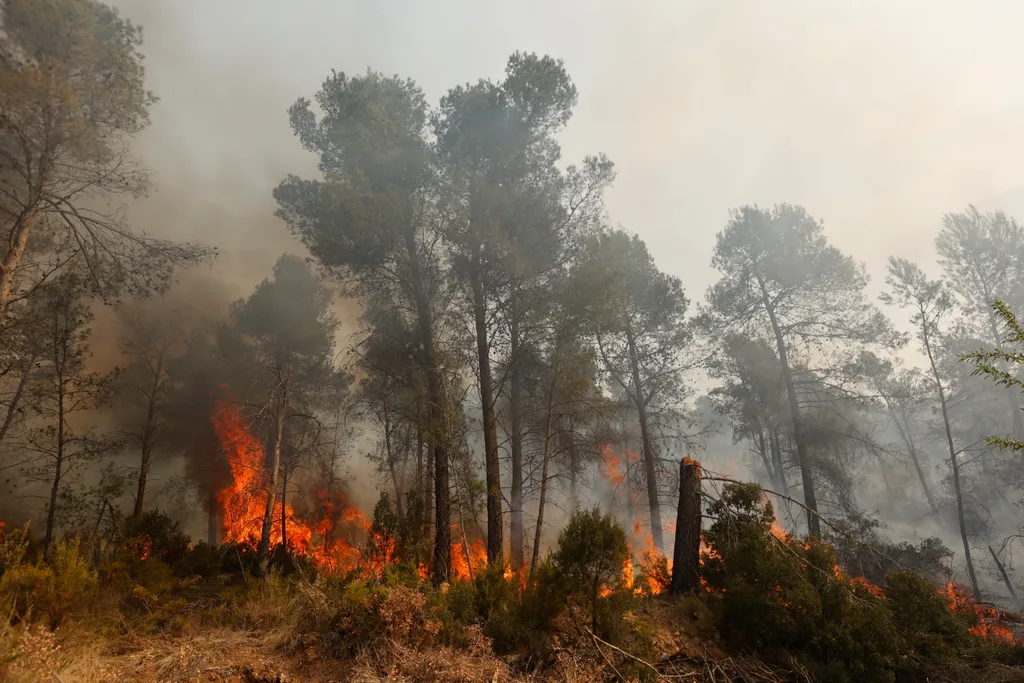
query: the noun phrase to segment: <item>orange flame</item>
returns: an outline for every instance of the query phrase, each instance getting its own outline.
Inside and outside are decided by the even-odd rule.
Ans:
[[[227,458],[232,475],[231,483],[218,494],[225,541],[253,547],[258,545],[267,504],[269,479],[262,445],[250,432],[237,408],[230,404],[220,404],[211,419],[221,447]],[[298,518],[291,504],[285,504],[283,510],[284,528],[288,550],[296,555],[310,558],[318,568],[330,570],[353,566],[359,559],[359,552],[348,539],[333,539],[338,521],[365,535],[371,524],[360,511],[350,507],[342,509],[343,499],[339,493],[329,496],[320,491],[319,495],[323,518],[317,523],[312,525]],[[282,504],[275,499],[270,532],[271,548],[282,542]]]

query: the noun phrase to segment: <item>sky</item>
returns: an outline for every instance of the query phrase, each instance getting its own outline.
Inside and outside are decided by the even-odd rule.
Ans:
[[[222,252],[211,276],[231,283],[230,297],[244,296],[284,250],[299,250],[273,212],[272,188],[290,171],[312,176],[316,164],[289,131],[286,108],[299,97],[312,97],[331,69],[353,73],[370,68],[415,79],[434,103],[449,87],[481,78],[500,79],[508,55],[517,50],[545,53],[563,59],[581,94],[575,115],[561,138],[566,163],[603,151],[617,164],[618,180],[606,199],[612,221],[644,238],[661,268],[680,277],[694,300],[716,279],[709,263],[716,233],[725,225],[731,206],[796,202],[823,220],[833,242],[867,266],[879,286],[889,254],[911,257],[934,270],[933,240],[944,212],[961,210],[969,203],[1024,213],[1024,93],[1018,65],[1024,64],[1024,43],[1019,39],[1024,3],[1013,0],[977,2],[874,0],[699,1],[691,0],[524,0],[518,3],[459,0],[112,0],[128,18],[143,25],[149,86],[161,99],[135,151],[155,173],[155,194],[130,208],[138,230],[217,244]]]

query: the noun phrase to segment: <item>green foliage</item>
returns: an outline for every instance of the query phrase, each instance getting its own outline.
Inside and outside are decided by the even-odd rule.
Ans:
[[[1001,348],[990,350],[960,355],[959,361],[975,365],[972,375],[984,375],[1000,386],[1020,388],[1024,386],[1013,369],[1024,365],[1024,352],[1017,350],[1008,351]],[[1018,345],[1024,345],[1024,329],[1008,305],[997,299],[991,305],[995,314],[1009,331],[1003,343]],[[1024,451],[1024,442],[1017,439],[995,436],[986,437],[986,442],[1001,449],[1019,452]],[[1007,365],[1010,369],[1005,369],[1000,365]]]
[[[54,542],[45,561],[42,557],[34,563],[23,561],[23,541],[16,539],[9,541],[5,536],[4,547],[10,542],[17,547],[4,552],[5,567],[0,580],[0,607],[22,619],[44,620],[52,628],[57,628],[73,615],[82,613],[87,610],[98,596],[98,576],[81,550],[77,539]],[[5,564],[15,558],[19,558],[10,565]]]
[[[720,633],[730,645],[782,662],[791,654],[823,681],[893,681],[927,659],[947,659],[974,643],[931,582],[913,573],[892,573],[883,596],[866,583],[837,575],[832,548],[823,542],[775,538],[769,529],[775,514],[756,486],[730,485],[709,508],[715,521],[704,537],[712,552],[705,556],[702,572],[710,591],[709,600]]]
[[[129,518],[125,520],[125,544],[134,549],[139,555],[158,559],[170,566],[174,566],[188,556],[190,539],[180,528],[179,524],[162,511],[151,510],[144,513],[139,518]]]
[[[609,588],[614,592],[621,587],[623,567],[630,554],[624,530],[610,514],[602,514],[598,508],[574,512],[560,535],[557,548],[552,558],[563,585],[572,602],[583,604],[592,615],[592,626],[596,631],[599,621],[599,604],[602,588]]]

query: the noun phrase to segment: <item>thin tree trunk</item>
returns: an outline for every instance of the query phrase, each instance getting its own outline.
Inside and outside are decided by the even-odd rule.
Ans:
[[[478,356],[479,384],[483,422],[485,453],[485,472],[487,495],[487,557],[490,564],[499,565],[503,563],[503,532],[501,483],[497,433],[497,424],[494,407],[493,383],[490,360],[490,350],[487,327],[487,311],[483,288],[478,270],[474,269],[470,275],[471,285],[473,293],[473,305]]]
[[[890,416],[897,429],[904,443],[916,472],[930,508],[935,512],[938,508],[932,493],[922,466],[920,462],[920,458],[914,443],[910,434],[903,426],[892,408],[887,405]]]
[[[782,454],[782,450],[777,427],[775,426],[769,426],[770,438],[770,444],[773,463],[778,476],[778,483],[781,493],[788,495],[789,491],[787,478]]]
[[[1009,592],[1013,601],[1013,609],[1018,609],[1019,601],[1016,591],[1007,573],[1003,564],[999,559],[997,554],[994,550],[991,545],[987,545],[989,550],[1003,581]]]
[[[523,475],[522,446],[523,419],[522,415],[521,358],[521,342],[520,338],[518,298],[514,287],[510,301],[510,432],[511,467],[510,508],[510,541],[511,563],[516,570],[524,567],[524,540],[525,532],[523,516]]]
[[[804,502],[807,508],[808,531],[811,536],[821,536],[812,469],[804,435],[800,408],[788,356],[788,350],[767,289],[762,278],[758,275],[758,282],[762,296],[762,301],[771,324],[776,343],[783,375],[793,427],[793,432],[803,486]]]
[[[282,445],[287,399],[283,394],[277,401],[276,426],[273,448],[267,499],[264,514],[260,540],[257,553],[261,572],[265,573],[270,560],[270,541],[273,522],[273,514],[279,486],[279,481]],[[282,392],[287,392],[287,378],[284,384],[278,390]]]
[[[58,373],[57,406],[57,430],[56,457],[53,482],[51,487],[49,503],[47,513],[45,533],[43,544],[44,553],[48,553],[53,541],[58,497],[62,475],[65,453],[65,385],[63,375]]]
[[[956,504],[959,529],[964,550],[968,574],[975,602],[981,602],[981,595],[979,586],[976,576],[966,526],[962,492],[957,454],[951,430],[945,393],[932,351],[927,319],[922,310],[922,337],[930,364],[940,402],[941,413],[949,452]]]
[[[654,544],[660,553],[664,553],[664,545],[654,449],[650,438],[646,405],[640,378],[638,354],[631,327],[628,322],[626,331],[633,382],[634,398],[638,414],[641,437],[651,523],[651,531]]]
[[[406,242],[406,256],[409,262],[412,289],[416,306],[423,365],[426,376],[430,418],[428,436],[434,467],[435,536],[431,572],[433,582],[438,585],[449,580],[451,561],[451,513],[449,483],[449,459],[445,421],[446,400],[444,395],[443,380],[437,362],[431,309],[423,285],[423,278],[414,231],[407,231],[405,236]]]
[[[35,356],[29,358],[25,368],[21,375],[17,386],[9,404],[2,426],[0,426],[0,441],[1,443],[13,423],[18,407],[23,396],[35,361]]]
[[[141,460],[137,486],[137,492],[132,517],[137,518],[141,516],[144,502],[147,479],[151,464],[152,453],[156,432],[156,409],[163,371],[163,353],[158,353],[157,362],[152,384],[148,398],[147,415],[141,445]]]
[[[543,528],[543,522],[548,480],[548,468],[549,464],[555,390],[557,384],[558,370],[558,361],[556,357],[547,402],[543,455],[541,475],[541,482],[534,541],[530,566],[530,577],[532,580],[534,569],[538,565]]]
[[[288,467],[283,467],[282,472],[281,503],[281,547],[286,553],[288,548],[287,541],[287,512],[286,508],[287,504],[286,500],[288,480]]]
[[[696,590],[700,586],[699,565],[701,526],[701,473],[700,464],[687,457],[680,462],[680,485],[673,559],[673,571],[671,580],[670,593],[677,595]]]
[[[569,467],[570,471],[570,499],[572,510],[574,511],[579,507],[578,484],[578,477],[580,466],[580,459],[578,446],[575,436],[575,425],[570,408],[569,417],[569,429],[568,434],[570,463]]]

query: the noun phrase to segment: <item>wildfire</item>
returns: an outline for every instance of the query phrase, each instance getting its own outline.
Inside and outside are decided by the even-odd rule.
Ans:
[[[225,541],[255,547],[259,544],[267,503],[268,487],[263,446],[250,432],[242,416],[232,404],[220,404],[211,419],[221,447],[227,458],[232,475],[231,483],[218,493]],[[279,545],[284,537],[289,551],[296,555],[310,558],[318,568],[332,570],[352,566],[360,560],[360,554],[349,538],[335,538],[339,522],[365,535],[371,524],[357,508],[345,507],[341,493],[328,494],[319,491],[320,505],[323,515],[321,522],[310,524],[298,518],[292,506],[275,499],[270,534],[271,547]]]
[[[940,589],[940,593],[949,600],[951,610],[961,614],[973,614],[979,622],[970,628],[971,633],[992,641],[1010,643],[1016,640],[1015,634],[1007,627],[999,623],[1000,611],[990,606],[980,605],[975,602],[970,592],[966,587],[950,582]]]
[[[483,542],[477,538],[465,536],[460,527],[453,525],[452,544],[452,575],[455,579],[464,580],[469,580],[475,577],[478,572],[487,565],[487,553]]]

